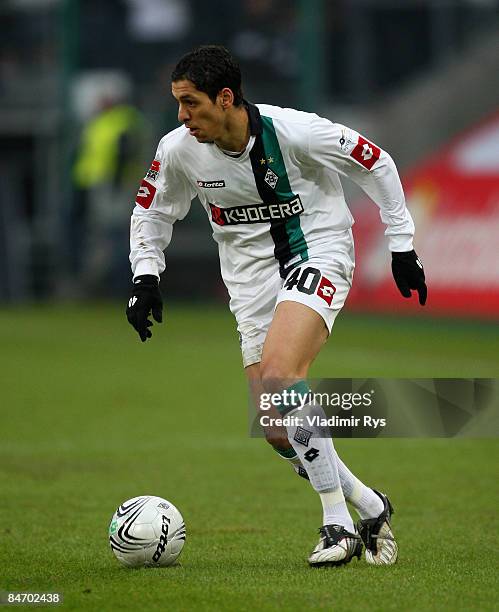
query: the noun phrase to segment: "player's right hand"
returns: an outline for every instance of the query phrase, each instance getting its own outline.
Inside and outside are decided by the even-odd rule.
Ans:
[[[129,322],[135,329],[139,335],[142,342],[144,342],[153,335],[149,328],[154,324],[148,318],[151,314],[157,323],[162,323],[162,309],[163,307],[161,294],[159,288],[159,281],[157,277],[153,275],[142,275],[134,279],[126,312],[127,318]]]

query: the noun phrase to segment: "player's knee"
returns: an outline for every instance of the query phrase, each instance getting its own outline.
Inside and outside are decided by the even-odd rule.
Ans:
[[[283,360],[276,358],[270,358],[261,362],[260,367],[260,372],[262,384],[265,390],[269,393],[278,393],[306,376],[306,372],[300,370],[303,370],[287,364]]]

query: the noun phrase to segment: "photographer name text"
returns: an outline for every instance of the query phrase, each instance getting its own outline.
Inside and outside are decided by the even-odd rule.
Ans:
[[[269,415],[264,415],[259,418],[261,427],[277,427],[282,426],[286,427],[290,426],[303,427],[369,427],[375,429],[386,427],[387,422],[386,418],[376,418],[365,414],[362,418],[353,416],[347,417],[332,416],[328,418],[321,417],[316,415],[312,416],[286,416],[281,418],[273,417]]]

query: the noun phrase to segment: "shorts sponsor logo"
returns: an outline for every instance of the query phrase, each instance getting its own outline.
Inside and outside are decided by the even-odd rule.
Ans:
[[[322,277],[316,292],[318,296],[325,300],[329,307],[331,306],[334,294],[335,294],[336,290],[335,286],[326,277],[322,276]]]
[[[294,440],[298,443],[303,445],[304,446],[308,447],[309,441],[312,435],[312,432],[305,429],[299,426],[298,426],[295,433],[294,438]]]
[[[276,220],[284,220],[293,217],[302,213],[304,209],[299,196],[296,196],[285,202],[270,204],[264,204],[232,207],[228,208],[221,208],[215,204],[209,203],[212,215],[212,221],[219,226],[231,225],[261,223],[266,223]]]
[[[146,178],[153,179],[151,180],[156,180],[158,176],[160,169],[161,165],[160,161],[155,159],[152,163],[151,166],[146,175]]]
[[[380,158],[381,150],[375,145],[371,143],[359,135],[357,144],[350,155],[358,162],[367,169],[371,170],[375,163]]]
[[[197,180],[197,184],[199,187],[206,188],[222,188],[226,186],[225,181],[220,179],[220,180],[207,181]]]
[[[138,193],[136,197],[136,204],[137,204],[146,209],[148,209],[150,206],[156,193],[156,187],[144,179],[141,183]]]

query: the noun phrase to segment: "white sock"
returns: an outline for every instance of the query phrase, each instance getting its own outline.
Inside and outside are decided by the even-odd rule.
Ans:
[[[345,503],[345,499],[341,488],[332,491],[319,493],[323,508],[323,525],[340,524],[344,526],[349,532],[354,532],[354,526]]]
[[[345,497],[354,507],[358,513],[361,519],[374,518],[378,517],[383,510],[384,506],[379,496],[371,489],[363,484],[348,468],[336,453],[336,461],[342,489]]]
[[[338,524],[343,526],[349,531],[353,531],[354,527],[341,487],[337,464],[337,456],[327,428],[312,424],[306,419],[316,417],[325,418],[322,407],[307,403],[301,410],[293,409],[285,415],[299,417],[304,426],[290,425],[286,427],[289,441],[296,452],[309,477],[311,485],[320,495],[323,507],[323,525],[330,524]]]

